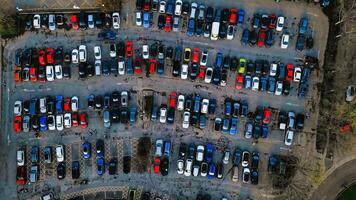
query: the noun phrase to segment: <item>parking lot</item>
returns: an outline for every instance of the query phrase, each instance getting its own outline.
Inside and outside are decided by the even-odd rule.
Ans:
[[[165,199],[195,198],[197,193],[206,191],[215,199],[226,197],[230,199],[251,197],[259,199],[266,195],[271,181],[267,171],[267,163],[270,155],[288,155],[297,150],[309,140],[309,134],[316,130],[317,113],[310,113],[312,105],[311,101],[316,101],[314,85],[317,81],[317,75],[313,73],[307,98],[298,98],[298,84],[292,82],[289,96],[278,96],[266,92],[235,88],[236,73],[228,70],[227,86],[223,87],[205,83],[201,80],[191,81],[172,76],[172,62],[166,61],[164,75],[153,74],[148,77],[144,73],[140,76],[93,76],[80,81],[77,64],[71,64],[71,78],[67,80],[56,80],[52,82],[41,83],[25,82],[15,84],[13,80],[14,62],[16,51],[31,48],[63,47],[64,52],[69,52],[83,44],[87,46],[87,62],[94,62],[93,46],[100,45],[102,50],[102,60],[109,60],[109,48],[110,42],[99,40],[97,36],[99,29],[80,31],[73,30],[69,31],[59,30],[54,32],[40,31],[27,32],[7,45],[4,50],[4,58],[8,70],[3,72],[6,82],[2,102],[5,102],[2,115],[4,146],[10,145],[6,154],[9,187],[14,190],[6,191],[8,197],[29,199],[42,192],[38,188],[46,185],[58,192],[58,197],[66,199],[76,196],[84,196],[84,200],[102,196],[126,199],[129,188],[137,188],[139,194],[145,191],[151,191],[151,195]],[[322,61],[326,42],[327,22],[319,8],[311,6],[306,9],[304,4],[294,4],[290,2],[275,3],[262,1],[242,2],[216,2],[205,3],[210,6],[222,7],[227,5],[231,7],[244,8],[246,12],[246,20],[252,18],[254,11],[283,14],[287,17],[287,30],[296,36],[291,42],[289,50],[282,49],[278,46],[280,34],[276,36],[276,44],[270,48],[242,46],[240,40],[243,28],[249,26],[248,22],[237,29],[236,36],[233,41],[225,40],[214,41],[201,37],[188,37],[184,31],[178,33],[158,31],[154,24],[150,30],[134,26],[134,2],[123,4],[121,14],[127,20],[122,20],[122,27],[116,31],[117,37],[116,41],[130,41],[134,42],[135,55],[141,54],[143,44],[152,44],[156,42],[173,47],[180,45],[184,48],[188,47],[192,49],[197,47],[209,53],[208,65],[213,65],[217,53],[253,60],[261,59],[269,61],[297,64],[303,60],[305,55],[316,56]],[[197,145],[211,143],[215,145],[214,162],[220,162],[224,151],[228,149],[233,152],[237,149],[260,152],[259,182],[257,186],[240,182],[234,184],[231,180],[231,164],[224,168],[224,179],[208,180],[204,177],[187,177],[177,174],[177,164],[179,144],[183,142],[188,144],[193,142]],[[33,132],[14,134],[13,129],[13,105],[15,101],[43,97],[48,95],[78,96],[80,110],[88,114],[88,128],[84,129],[76,127],[62,131],[45,131],[37,138]],[[279,111],[293,111],[297,113],[308,113],[309,117],[305,122],[303,131],[297,132],[292,146],[286,146],[284,142],[285,132],[278,129],[278,117],[272,116],[268,138],[255,140],[244,138],[245,123],[250,119],[240,118],[237,126],[238,134],[232,135],[214,131],[214,118],[224,116],[224,102],[227,98],[248,101],[249,111],[254,112],[258,106],[267,107]],[[143,120],[143,96],[148,89],[154,91],[154,105],[168,104],[168,94],[175,90],[178,94],[191,95],[199,94],[202,98],[217,99],[217,112],[213,115],[207,115],[206,128],[202,129],[190,127],[186,129],[182,128],[182,111],[175,111],[175,123],[172,125]],[[16,149],[25,145],[27,154],[27,168],[30,169],[30,148],[35,145],[43,147],[51,145],[54,149],[57,144],[65,145],[66,178],[62,180],[57,179],[55,163],[45,165],[40,158],[40,171],[39,182],[25,186],[30,192],[16,194],[16,173],[12,173],[16,165]],[[130,104],[138,107],[137,121],[133,124],[114,124],[109,128],[104,127],[101,113],[88,109],[87,98],[89,94],[101,95],[122,90],[128,90],[131,95]],[[83,160],[81,144],[85,141],[92,142],[92,152],[95,152],[95,143],[96,139],[103,139],[105,143],[105,163],[109,163],[111,158],[118,158],[118,174],[113,176],[107,174],[98,177],[95,153],[90,160]],[[153,173],[152,163],[154,158],[154,144],[157,138],[169,139],[172,143],[168,177]],[[303,15],[310,17],[310,28],[314,37],[314,49],[299,52],[294,50],[299,19]],[[152,143],[149,162],[146,173],[137,173],[137,157],[138,139],[143,136],[149,136]],[[71,178],[71,161],[79,161],[81,178],[77,181]],[[124,174],[122,157],[128,155],[132,157],[130,174]],[[84,180],[89,181],[85,184],[79,183]],[[43,159],[42,150],[39,157]]]

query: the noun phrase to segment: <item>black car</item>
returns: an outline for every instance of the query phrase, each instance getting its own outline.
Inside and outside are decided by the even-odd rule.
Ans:
[[[23,103],[23,108],[24,114],[28,114],[29,113],[30,105],[30,101],[29,100],[25,100]]]
[[[210,114],[214,114],[216,110],[217,104],[216,99],[210,99],[208,109],[208,113]]]
[[[55,57],[54,55],[55,59],[55,63],[58,64],[62,64],[63,62],[63,49],[60,47],[58,47],[55,51]]]
[[[198,124],[199,118],[199,113],[194,112],[191,117],[190,122],[190,123],[192,126],[196,126]]]
[[[189,96],[187,98],[186,96],[184,108],[186,111],[190,111],[192,107],[193,103],[192,98],[193,97]]]
[[[238,67],[238,62],[239,62],[237,58],[236,57],[232,57],[230,61],[230,65],[229,66],[231,71],[236,71]]]
[[[180,62],[174,61],[173,63],[173,67],[172,74],[174,77],[178,77],[180,74],[181,65]]]
[[[230,69],[230,60],[231,62],[230,56],[225,56],[223,60],[223,67],[226,69]]]
[[[213,26],[209,23],[206,23],[204,27],[204,37],[209,37],[211,32],[211,26]]]
[[[47,28],[48,22],[48,15],[46,14],[42,14],[40,15],[41,23],[42,28]]]
[[[165,49],[164,45],[159,45],[158,48],[158,55],[159,59],[161,54],[162,55],[162,59],[161,57],[162,60],[165,56]]]
[[[221,77],[221,70],[219,69],[215,69],[213,70],[212,83],[215,85],[220,85]]]
[[[216,166],[216,176],[218,179],[222,179],[223,177],[223,164],[222,163],[218,163]]]
[[[299,34],[297,38],[296,46],[296,50],[298,51],[302,51],[304,50],[305,42],[305,36],[303,34]]]
[[[99,138],[96,142],[96,152],[97,158],[104,158],[105,151],[104,146],[104,141],[100,139]]]
[[[189,2],[185,2],[187,1],[183,2],[182,9],[182,14],[187,15],[190,11],[190,6]]]
[[[290,92],[290,81],[284,81],[283,86],[283,92],[282,90],[283,94],[283,95],[288,96]]]
[[[260,137],[261,133],[261,125],[256,123],[254,126],[253,131],[253,136],[256,140],[257,139]]]
[[[199,36],[203,35],[204,31],[204,24],[203,20],[197,20],[196,24],[196,28],[195,32],[197,36]]]
[[[86,77],[87,70],[86,69],[86,64],[84,63],[79,63],[79,76],[81,79],[85,79]]]
[[[80,176],[80,166],[78,161],[73,161],[72,164],[72,179],[78,179]]]
[[[87,100],[88,108],[89,108],[93,109],[95,105],[94,106],[95,102],[95,96],[93,94],[89,94],[91,95],[88,95]]]
[[[216,131],[220,131],[222,126],[222,122],[221,118],[216,118],[214,121],[214,130]]]
[[[205,162],[204,161],[201,165],[201,173],[207,174],[208,172],[208,164]]]
[[[153,0],[151,6],[152,13],[153,12],[157,12],[159,6],[158,1],[159,0],[154,1],[156,0]]]
[[[39,117],[37,116],[32,116],[31,119],[32,130],[34,130],[36,132],[40,131],[39,130]]]
[[[102,15],[105,13],[98,13],[94,14],[95,27],[100,28],[102,28],[103,24]]]
[[[253,61],[249,60],[247,63],[247,66],[246,73],[252,75],[254,73],[255,69],[255,65]]]
[[[306,48],[308,49],[312,49],[314,44],[314,40],[312,36],[308,36],[306,39]]]
[[[253,30],[249,32],[249,40],[248,38],[250,46],[255,46],[257,42],[258,37],[258,33],[254,30]]]
[[[261,28],[263,29],[267,29],[268,25],[269,25],[270,20],[268,16],[269,15],[263,14],[261,17]]]
[[[111,74],[113,74],[116,78],[118,74],[118,67],[117,63],[118,64],[115,58],[111,58],[110,66],[110,70]]]
[[[87,27],[86,21],[87,23],[86,14],[84,12],[80,12],[79,17],[79,27],[81,30],[85,30]]]
[[[125,43],[122,41],[118,43],[117,48],[117,56],[120,58],[124,58],[125,56]]]
[[[150,200],[151,196],[150,192],[144,192],[141,198],[141,200]]]
[[[158,16],[158,24],[157,22],[158,29],[163,29],[165,22],[165,16],[161,14],[161,15]]]
[[[191,71],[190,76],[191,80],[196,80],[198,73],[199,67],[197,63],[193,63],[191,66]]]
[[[256,169],[252,169],[252,171],[250,175],[251,175],[251,182],[252,184],[257,185],[258,183],[258,170]]]
[[[268,30],[267,32],[266,30],[266,34],[265,45],[267,47],[271,47],[274,43],[274,34],[273,30]]]
[[[212,7],[207,7],[205,21],[206,19],[207,24],[211,23],[213,21],[214,13],[214,8]]]
[[[95,106],[94,106],[96,110],[101,110],[103,106],[103,97],[100,95],[96,95],[95,98],[94,102],[95,100]]]
[[[173,58],[173,47],[169,46],[168,48],[167,46],[166,53],[166,58],[171,59]]]
[[[262,63],[262,74],[266,76],[269,74],[270,69],[270,65],[268,61],[264,60]]]
[[[169,167],[169,159],[165,157],[165,158],[162,159],[160,163],[160,171],[162,176],[166,176],[168,175]]]
[[[174,107],[170,107],[168,110],[167,119],[167,123],[169,124],[173,124],[174,123],[175,113],[175,108]]]
[[[263,62],[265,61],[260,60],[256,60],[255,63],[255,74],[257,75],[261,75],[262,71]]]
[[[299,130],[303,130],[304,126],[304,124],[305,116],[302,114],[298,113],[296,119],[296,128]]]
[[[152,43],[154,44],[150,45],[149,51],[149,55],[153,57],[156,57],[157,56],[158,48],[158,44],[156,43]]]
[[[229,20],[229,9],[226,8],[222,10],[221,18],[221,22],[223,23],[227,23]]]
[[[251,169],[255,169],[258,170],[258,168],[260,157],[258,152],[254,152],[252,153],[251,162]]]
[[[122,108],[120,112],[120,122],[124,124],[128,123],[129,117],[129,112],[127,108]]]
[[[66,65],[64,65],[63,68],[63,77],[66,79],[70,79],[71,77],[71,71],[70,66]]]
[[[221,85],[223,82],[226,86],[228,76],[228,72],[227,69],[223,68],[225,69],[222,69],[221,74]]]
[[[136,9],[138,10],[142,10],[143,6],[143,0],[136,0]]]
[[[179,149],[179,159],[183,159],[183,161],[186,157],[187,151],[187,147],[186,143],[181,143]]]
[[[116,158],[112,158],[109,163],[109,175],[115,175],[117,171],[117,160]]]
[[[221,39],[225,39],[227,35],[227,27],[226,23],[222,23],[220,24],[219,33],[219,38]]]
[[[130,173],[131,167],[131,156],[124,156],[123,159],[123,172],[126,174]]]
[[[93,65],[89,64],[86,66],[86,74],[89,78],[90,77],[94,76],[95,73],[95,69]]]
[[[109,76],[110,74],[110,70],[108,62],[104,61],[103,63],[102,61],[102,72],[103,76]]]
[[[65,177],[65,164],[62,162],[60,162],[57,167],[57,178],[60,179],[64,179]]]

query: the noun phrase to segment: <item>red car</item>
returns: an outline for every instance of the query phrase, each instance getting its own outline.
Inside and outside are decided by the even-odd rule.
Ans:
[[[38,52],[38,60],[40,65],[46,65],[46,52],[42,49],[41,48]]]
[[[169,106],[172,107],[176,107],[177,101],[177,93],[175,92],[171,92],[169,96]]]
[[[144,0],[143,6],[143,10],[146,11],[150,11],[151,7],[151,0]]]
[[[293,79],[294,68],[292,64],[287,64],[286,68],[287,70],[287,71],[286,75],[285,80],[290,81],[294,80]]]
[[[87,121],[87,117],[86,113],[80,113],[80,126],[83,128],[87,128],[88,124]]]
[[[192,58],[192,62],[195,63],[199,63],[200,59],[200,49],[199,48],[195,48],[193,49]]]
[[[172,28],[172,18],[169,14],[168,16],[167,14],[164,27],[164,31],[166,32],[170,32]]]
[[[244,78],[243,74],[238,74],[236,77],[236,86],[235,84],[236,89],[240,89],[239,90],[243,88]]]
[[[48,64],[54,64],[54,49],[52,48],[47,48],[46,53],[47,53],[46,58]]]
[[[126,43],[126,57],[132,57],[133,55],[133,43],[129,41]]]
[[[35,67],[30,67],[30,81],[36,82],[37,80],[37,68]]]
[[[65,111],[71,111],[71,99],[72,98],[66,97],[63,104],[64,110]]]
[[[14,78],[15,82],[21,82],[22,78],[21,79],[22,75],[21,77],[22,73],[22,68],[20,67],[16,67],[14,74]]]
[[[16,183],[19,185],[25,185],[27,180],[27,170],[26,166],[18,166],[17,168],[16,179]]]
[[[78,113],[76,112],[74,112],[71,114],[72,126],[77,127],[79,125],[78,122]]]
[[[149,62],[149,72],[150,74],[154,74],[157,67],[157,61],[154,59],[150,59]]]
[[[142,71],[142,60],[139,58],[135,58],[134,61],[134,74],[137,75],[141,75]]]
[[[229,23],[233,25],[236,25],[237,15],[237,9],[236,8],[232,8],[231,10],[230,8],[230,12],[229,17],[230,15],[229,19]]]
[[[22,117],[20,116],[16,116],[14,119],[13,127],[15,132],[18,133],[22,131]]]
[[[39,66],[38,78],[40,82],[44,83],[45,81],[46,83],[46,67],[44,66]]]
[[[271,14],[269,17],[269,20],[270,22],[268,26],[269,29],[275,29],[276,28],[277,18],[275,14]]]
[[[76,30],[79,29],[78,22],[78,20],[77,15],[73,14],[71,17],[71,21],[72,29]]]
[[[257,43],[258,47],[261,47],[265,45],[265,42],[266,34],[264,30],[260,29],[258,36],[258,41]]]
[[[263,122],[262,120],[263,124],[264,124],[268,125],[270,122],[271,114],[271,110],[269,108],[265,108],[263,114]]]
[[[203,79],[205,78],[205,67],[204,66],[200,66],[199,71],[198,78]]]
[[[161,159],[158,157],[157,156],[154,160],[153,169],[155,174],[156,173],[160,173],[160,165]]]

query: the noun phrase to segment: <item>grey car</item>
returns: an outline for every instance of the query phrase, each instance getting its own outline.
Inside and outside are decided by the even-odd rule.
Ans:
[[[30,182],[32,183],[36,183],[38,181],[39,167],[38,165],[32,165],[30,169],[29,178],[30,178]]]
[[[23,117],[23,132],[29,132],[30,128],[30,116],[26,115]]]
[[[44,155],[44,163],[46,164],[50,164],[52,161],[52,147],[50,146],[46,146],[44,149],[43,153]]]
[[[129,97],[129,93],[126,91],[122,91],[121,94],[121,106],[123,107],[127,107],[128,105]]]
[[[103,114],[104,127],[109,128],[111,125],[111,116],[110,111],[106,110],[105,110]]]
[[[253,128],[253,123],[251,122],[247,122],[245,126],[245,138],[250,139],[248,138],[252,138]]]
[[[173,30],[172,28],[173,32],[178,32],[179,31],[180,19],[178,16],[174,16],[173,21]]]

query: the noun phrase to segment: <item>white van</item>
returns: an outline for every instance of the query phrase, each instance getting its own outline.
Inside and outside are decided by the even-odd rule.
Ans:
[[[212,25],[211,34],[210,39],[216,41],[214,40],[218,40],[219,31],[220,23],[218,22],[213,22]]]

